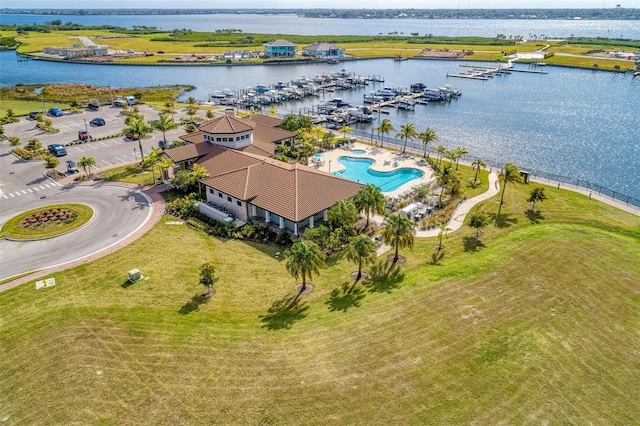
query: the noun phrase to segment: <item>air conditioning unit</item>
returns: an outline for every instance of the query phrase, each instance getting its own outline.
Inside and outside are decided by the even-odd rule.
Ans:
[[[133,283],[141,279],[141,272],[138,270],[140,269],[133,269],[128,271],[128,280],[132,283]]]

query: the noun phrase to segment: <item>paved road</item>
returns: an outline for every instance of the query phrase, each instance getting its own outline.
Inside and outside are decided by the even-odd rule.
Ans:
[[[93,185],[72,185],[60,186],[48,192],[47,198],[36,197],[30,194],[14,200],[0,199],[0,224],[21,212],[46,205],[71,202],[90,205],[95,211],[93,219],[85,226],[68,234],[45,240],[22,242],[0,239],[0,280],[20,274],[69,262],[105,249],[118,243],[133,233],[147,221],[153,212],[153,204],[145,194],[130,188],[107,184],[97,183]]]

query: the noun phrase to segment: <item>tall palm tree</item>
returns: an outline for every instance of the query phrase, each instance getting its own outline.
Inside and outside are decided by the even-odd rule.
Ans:
[[[476,183],[478,179],[478,176],[480,169],[486,169],[487,165],[484,161],[479,158],[476,158],[472,163],[471,165],[473,170],[475,170],[474,183]]]
[[[380,214],[384,213],[384,209],[386,204],[386,201],[379,187],[373,184],[368,184],[362,187],[361,187],[358,193],[354,198],[355,204],[359,211],[364,211],[366,215],[366,221],[365,230],[369,225],[370,215],[376,213]]]
[[[152,171],[152,175],[153,183],[154,185],[156,181],[155,176],[155,165],[159,162],[162,155],[162,150],[158,148],[159,149],[152,148],[149,154],[146,159],[145,158],[144,164],[150,166]]]
[[[79,166],[82,168],[87,176],[90,176],[90,172],[91,168],[96,166],[96,162],[94,158],[90,157],[82,157],[78,159],[77,164]]]
[[[440,162],[443,156],[447,151],[447,149],[441,144],[435,148],[435,151],[438,155],[436,165],[437,168],[441,167],[440,166]]]
[[[498,211],[497,216],[500,216],[501,210],[503,204],[504,196],[507,184],[511,183],[515,184],[521,182],[522,180],[519,167],[517,165],[510,163],[506,163],[504,169],[500,172],[499,176],[499,180],[503,185],[499,207]]]
[[[165,171],[167,170],[174,164],[173,161],[165,156],[162,156],[159,162],[158,163],[160,170],[162,178],[161,179],[165,178]],[[166,177],[168,181],[168,174]]]
[[[423,153],[423,157],[426,158],[426,152],[428,144],[429,144],[434,141],[438,140],[438,137],[434,130],[430,129],[432,128],[427,128],[417,136],[418,140],[419,140],[423,143],[424,149]]]
[[[166,131],[177,129],[178,127],[177,123],[175,123],[174,119],[168,114],[160,114],[159,119],[151,122],[152,127],[158,130],[162,131],[163,139],[166,143]]]
[[[275,105],[271,105],[269,108],[269,113],[270,117],[276,117],[278,113],[277,107]]]
[[[144,160],[144,154],[143,149],[141,143],[141,138],[142,138],[151,132],[152,129],[147,125],[143,119],[135,119],[129,122],[129,126],[123,130],[124,134],[132,135],[133,139],[138,141],[141,156],[141,160]]]
[[[395,137],[405,141],[403,146],[402,153],[404,154],[406,150],[407,141],[411,140],[418,135],[418,133],[414,125],[410,123],[401,126],[400,132]]]
[[[407,247],[411,248],[413,245],[416,225],[410,219],[403,215],[392,214],[392,215],[387,216],[383,224],[381,236],[384,242],[391,245],[395,248],[395,254],[393,259],[393,263],[397,262],[399,255],[399,247]]]
[[[312,279],[312,273],[319,274],[319,268],[324,266],[325,256],[316,244],[311,241],[301,239],[297,239],[289,250],[285,251],[286,265],[287,271],[296,279],[302,276],[302,284],[301,293],[306,289],[306,278]]]
[[[334,229],[345,227],[351,227],[358,220],[359,216],[358,210],[354,202],[349,200],[340,200],[328,210],[327,217],[328,221]]]
[[[439,186],[441,186],[441,193],[439,199],[439,201],[441,204],[444,192],[446,187],[450,182],[454,171],[451,165],[446,165],[441,169],[436,181]]]
[[[453,151],[454,153],[456,165],[456,169],[454,170],[458,170],[459,159],[465,155],[469,153],[466,147],[456,147]]]
[[[384,135],[389,135],[389,132],[396,130],[390,120],[385,118],[381,120],[379,124],[376,128],[377,134],[382,135],[381,138],[381,148],[383,147],[383,143]]]
[[[372,239],[365,234],[361,234],[352,238],[346,248],[344,255],[347,260],[358,265],[358,272],[355,282],[359,281],[362,276],[362,269],[363,265],[375,262],[377,256],[376,249],[376,245]]]
[[[205,178],[210,176],[208,171],[203,167],[198,164],[194,164],[189,176],[192,185],[193,184],[198,183],[199,195],[202,195],[201,184],[201,179]]]

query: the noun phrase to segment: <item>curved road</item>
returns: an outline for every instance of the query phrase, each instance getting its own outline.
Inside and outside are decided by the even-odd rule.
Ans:
[[[77,203],[89,205],[94,209],[94,215],[91,221],[81,228],[64,235],[49,239],[33,241],[12,241],[0,238],[0,280],[21,274],[70,262],[106,249],[125,239],[145,224],[153,212],[153,203],[148,196],[134,189],[120,186],[98,183],[91,185],[69,185],[61,187],[53,194],[49,193],[47,198],[21,197],[11,202],[4,201],[0,203],[0,224],[4,224],[8,219],[22,212],[43,206],[65,203]]]

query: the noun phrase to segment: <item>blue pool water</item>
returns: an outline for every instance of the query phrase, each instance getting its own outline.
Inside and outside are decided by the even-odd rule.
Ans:
[[[344,170],[333,173],[334,175],[366,184],[373,184],[379,187],[382,192],[390,192],[395,190],[406,183],[415,179],[421,178],[425,173],[415,168],[402,168],[387,172],[380,172],[371,170],[370,167],[375,161],[367,158],[361,158],[345,157],[343,156],[338,158],[338,162],[346,168]]]
[[[366,150],[362,149],[353,149],[349,151],[351,152],[349,153],[356,154],[366,154]]]
[[[321,153],[317,153],[313,155],[313,157],[318,158],[324,157],[323,156],[323,154]]]

